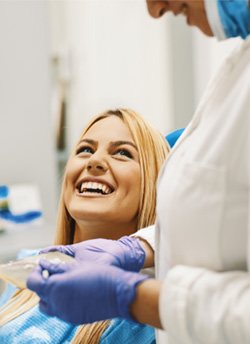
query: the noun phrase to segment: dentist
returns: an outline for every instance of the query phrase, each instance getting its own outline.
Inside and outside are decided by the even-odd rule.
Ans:
[[[250,303],[250,151],[250,3],[246,0],[177,0],[161,1],[153,0],[147,2],[149,13],[157,19],[168,12],[186,15],[188,25],[197,26],[204,34],[222,39],[240,36],[242,40],[241,44],[226,60],[216,76],[211,81],[192,120],[173,149],[161,173],[158,184],[157,213],[155,248],[156,279],[151,279],[137,272],[152,258],[154,242],[143,229],[137,233],[137,237],[129,237],[126,245],[119,241],[101,241],[95,240],[67,247],[52,247],[76,257],[78,263],[73,266],[56,266],[43,262],[29,277],[28,286],[40,296],[40,307],[46,313],[74,323],[86,323],[114,317],[121,317],[152,325],[157,328],[157,343],[191,344],[236,343],[246,344],[250,342],[250,328],[249,323]],[[42,273],[43,268],[50,272],[49,279],[44,279]]]

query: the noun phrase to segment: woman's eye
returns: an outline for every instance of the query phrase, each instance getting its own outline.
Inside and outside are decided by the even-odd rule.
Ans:
[[[127,150],[125,149],[120,149],[116,151],[115,154],[115,155],[119,155],[128,157],[129,158],[133,158],[132,154]]]
[[[79,147],[76,152],[77,154],[84,153],[91,154],[93,153],[93,149],[91,147],[87,146],[82,146],[84,147]]]

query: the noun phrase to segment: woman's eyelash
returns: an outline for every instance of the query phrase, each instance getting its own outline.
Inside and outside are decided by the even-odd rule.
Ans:
[[[116,155],[124,156],[131,159],[133,158],[133,156],[130,152],[130,151],[124,148],[120,148],[116,150],[111,154]],[[77,154],[85,153],[86,154],[92,154],[94,153],[94,149],[92,147],[88,146],[79,146],[81,147],[77,148],[76,153]]]
[[[129,158],[133,158],[132,154],[126,149],[119,149],[115,151],[115,155],[116,154],[128,157]]]
[[[76,150],[76,154],[85,153],[91,153],[91,154],[93,153],[93,149],[91,147],[87,146],[82,146],[80,147]]]

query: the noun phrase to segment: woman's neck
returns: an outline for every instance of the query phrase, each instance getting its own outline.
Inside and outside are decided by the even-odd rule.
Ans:
[[[136,224],[134,223],[129,223],[124,224],[118,223],[112,223],[103,225],[98,225],[88,224],[88,225],[75,222],[74,241],[74,243],[98,238],[102,238],[116,240],[122,237],[122,236],[129,235],[135,232],[136,230]]]

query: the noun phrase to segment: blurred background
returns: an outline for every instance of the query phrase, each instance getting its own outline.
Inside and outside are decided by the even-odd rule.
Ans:
[[[0,185],[8,186],[17,185],[33,185],[39,193],[38,207],[43,213],[43,221],[38,224],[6,227],[2,223],[2,233],[0,233],[0,262],[13,258],[21,248],[33,248],[45,246],[52,242],[56,214],[56,210],[63,168],[68,155],[84,126],[93,115],[110,108],[129,107],[139,112],[164,134],[176,128],[185,127],[193,115],[199,101],[209,79],[228,53],[238,42],[234,40],[218,43],[213,39],[206,38],[195,28],[187,28],[184,17],[175,18],[170,14],[159,20],[154,20],[148,16],[145,0],[3,0],[0,3],[0,149]]]

